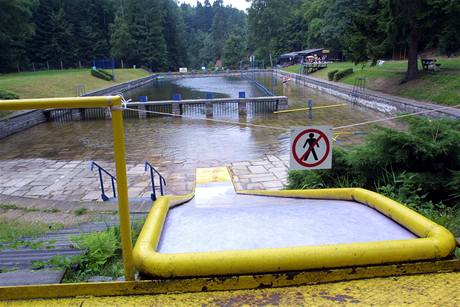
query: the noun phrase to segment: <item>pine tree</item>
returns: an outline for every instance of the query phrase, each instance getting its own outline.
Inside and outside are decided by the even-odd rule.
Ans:
[[[30,0],[11,0],[7,1],[0,1],[0,71],[7,71],[13,68],[17,64],[19,60],[25,60],[25,45],[27,40],[31,35],[33,30],[33,26],[31,22],[32,10],[34,6],[34,1]]]
[[[226,21],[226,17],[223,10],[220,7],[214,15],[213,23],[211,28],[212,48],[213,55],[215,60],[219,59],[222,57],[225,41],[228,35],[227,30]]]
[[[124,17],[120,14],[121,15],[116,16],[114,23],[110,26],[111,32],[111,36],[110,40],[111,48],[111,53],[112,57],[122,60],[127,61],[131,60],[133,54],[133,50],[134,42],[129,32],[129,28],[127,23]]]
[[[163,35],[163,29],[162,25],[163,17],[163,13],[160,3],[156,1],[140,0],[131,0],[130,13],[131,18],[130,27],[130,32],[135,42],[135,59],[145,64],[151,69],[155,71],[161,71],[167,69],[167,51],[165,39]]]
[[[224,66],[234,69],[238,69],[240,61],[245,59],[247,56],[247,45],[244,33],[239,33],[241,32],[237,31],[232,33],[226,41],[224,49],[223,60]]]

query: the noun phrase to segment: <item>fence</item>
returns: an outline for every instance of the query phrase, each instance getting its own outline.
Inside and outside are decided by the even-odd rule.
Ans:
[[[83,60],[79,59],[71,60],[66,60],[54,59],[49,61],[41,62],[27,62],[17,63],[12,66],[9,71],[4,72],[32,72],[52,70],[78,69],[91,68],[95,65],[102,68],[106,68],[109,67],[106,62],[102,62],[99,60]],[[134,66],[138,68],[142,68],[146,66],[140,63],[132,62],[128,62],[121,60],[113,60],[113,68],[130,68]],[[112,63],[110,63],[110,70],[112,67]]]
[[[287,109],[288,105],[288,99],[284,96],[275,96],[271,97],[237,98],[202,99],[173,101],[152,102],[138,103],[140,102],[127,103],[123,115],[124,118],[146,118],[172,115],[188,117],[205,118],[203,117],[228,118],[234,118],[242,115],[252,117],[257,114],[270,113],[275,111]],[[110,119],[110,111],[106,108],[81,108],[77,109],[49,109],[44,111],[45,116],[47,121],[60,122],[64,122],[78,120],[101,120]]]

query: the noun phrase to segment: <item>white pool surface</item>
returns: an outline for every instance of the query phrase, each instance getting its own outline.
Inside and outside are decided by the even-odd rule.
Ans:
[[[236,194],[231,183],[211,183],[204,185],[197,185],[195,197],[189,202],[171,209],[168,213],[157,250],[161,253],[180,253],[277,248],[301,246],[314,246],[361,242],[372,242],[392,240],[413,239],[417,238],[414,234],[379,212],[360,203],[351,201],[286,198]]]

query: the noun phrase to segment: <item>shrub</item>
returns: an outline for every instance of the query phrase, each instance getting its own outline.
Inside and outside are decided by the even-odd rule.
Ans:
[[[15,99],[19,99],[19,97],[16,93],[9,91],[1,89],[0,90],[0,99],[8,100]]]
[[[460,122],[452,120],[432,120],[420,117],[411,117],[404,120],[408,125],[408,131],[398,131],[387,128],[380,128],[376,131],[368,135],[363,145],[356,146],[348,149],[333,149],[333,168],[329,170],[307,171],[290,171],[288,178],[288,189],[343,187],[361,187],[376,191],[400,202],[448,228],[457,235],[460,235],[460,141]]]
[[[325,187],[347,186],[354,184],[370,189],[376,190],[376,188],[390,184],[398,187],[398,192],[403,199],[410,200],[414,199],[414,193],[420,197],[416,202],[431,201],[435,203],[443,203],[448,206],[454,206],[460,202],[460,141],[460,122],[452,120],[432,120],[420,117],[411,117],[404,120],[408,125],[408,131],[398,131],[387,128],[380,128],[369,135],[363,145],[353,147],[348,150],[334,150],[333,161],[333,169],[310,172],[290,172],[288,182],[288,188]]]
[[[107,72],[101,69],[91,69],[91,75],[98,78],[108,81],[112,81],[113,80],[113,76]]]
[[[331,70],[333,71],[328,72],[328,79],[329,81],[333,81],[334,79],[335,74],[338,72],[338,69],[334,69],[336,70]]]
[[[108,276],[114,279],[123,275],[122,252],[120,244],[121,239],[119,225],[100,232],[88,233],[82,234],[72,239],[76,247],[80,249],[85,250],[84,254],[71,257],[67,257],[59,255],[54,257],[47,263],[37,263],[38,268],[49,265],[67,269],[63,282],[78,282],[85,281],[92,276]],[[144,223],[144,220],[140,220],[133,223],[132,230],[132,243],[135,243]]]
[[[348,68],[341,71],[336,72],[334,76],[334,81],[337,81],[349,75],[353,74],[353,70],[352,68]]]

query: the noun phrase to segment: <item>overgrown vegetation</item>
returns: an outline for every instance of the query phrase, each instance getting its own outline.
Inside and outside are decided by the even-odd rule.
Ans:
[[[59,229],[64,226],[60,224],[48,224],[33,222],[35,223],[30,223],[0,219],[0,241],[1,245],[11,247],[11,244],[23,244],[20,238],[27,237],[34,238],[44,234],[48,232],[53,231]]]
[[[460,231],[460,122],[452,120],[434,120],[412,117],[405,119],[408,125],[408,131],[397,131],[386,128],[379,128],[373,133],[368,136],[364,144],[346,149],[334,149],[332,170],[306,171],[293,171],[289,173],[288,188],[308,188],[347,187],[355,186],[362,187],[376,191],[405,204],[448,228],[458,236]]]
[[[86,208],[80,208],[74,211],[74,212],[76,216],[79,216],[84,215],[88,213],[88,209]]]
[[[51,259],[49,263],[37,263],[37,268],[47,265],[55,266],[67,269],[63,282],[68,282],[66,283],[85,281],[94,276],[107,276],[116,279],[123,276],[123,267],[120,241],[120,234],[119,227],[115,226],[101,232],[96,232],[87,234],[83,234],[73,239],[75,247],[86,251],[84,254],[72,257],[56,256]],[[144,221],[138,221],[133,224],[132,240],[134,244],[138,236],[143,225]]]

